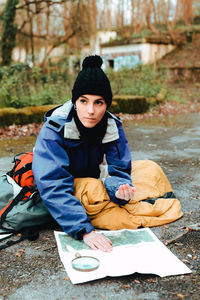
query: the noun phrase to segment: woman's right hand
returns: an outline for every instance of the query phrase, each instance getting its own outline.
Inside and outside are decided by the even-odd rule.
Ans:
[[[104,252],[111,252],[112,250],[112,242],[105,236],[101,234],[97,233],[94,230],[89,233],[83,235],[83,240],[85,243],[87,245],[93,249],[94,250],[98,250],[98,249]]]
[[[117,192],[116,192],[115,196],[120,199],[127,201],[127,202],[132,199],[136,190],[136,188],[131,186],[128,184],[122,184],[124,185],[120,185]]]

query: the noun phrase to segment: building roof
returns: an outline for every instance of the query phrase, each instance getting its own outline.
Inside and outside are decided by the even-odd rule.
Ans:
[[[101,44],[102,47],[108,47],[124,45],[137,44],[147,43],[154,44],[174,44],[174,43],[170,35],[168,34],[153,34],[146,37],[132,38],[128,38],[112,40],[106,43]]]

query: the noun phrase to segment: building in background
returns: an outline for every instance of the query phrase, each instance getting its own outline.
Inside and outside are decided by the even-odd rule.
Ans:
[[[152,36],[151,37],[132,39],[128,41],[126,40],[122,40],[120,41],[116,39],[116,35],[114,32],[110,32],[110,34],[102,34],[102,32],[99,32],[95,41],[84,47],[81,56],[82,60],[86,55],[97,54],[102,56],[104,62],[103,67],[105,69],[110,67],[117,71],[123,68],[134,68],[139,64],[143,64],[154,63],[162,57],[173,50],[175,47],[172,43],[170,38],[166,37]]]

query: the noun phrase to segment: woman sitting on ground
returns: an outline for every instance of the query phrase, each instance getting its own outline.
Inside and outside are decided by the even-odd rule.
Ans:
[[[121,122],[119,119],[107,111],[111,104],[112,100],[112,93],[109,80],[104,72],[101,68],[102,60],[100,56],[89,56],[84,59],[82,69],[76,79],[72,92],[72,100],[57,108],[50,111],[46,114],[46,119],[38,138],[34,150],[33,167],[34,177],[42,199],[46,206],[52,216],[67,234],[71,235],[76,239],[83,239],[84,242],[93,249],[99,249],[103,251],[111,251],[112,247],[111,241],[103,235],[96,232],[89,219],[84,208],[78,199],[74,195],[74,179],[77,178],[89,177],[102,179],[111,201],[121,206],[127,204],[134,194],[135,190],[132,184],[131,175],[131,157],[127,140],[124,133]],[[106,161],[107,176],[101,174],[101,164]]]

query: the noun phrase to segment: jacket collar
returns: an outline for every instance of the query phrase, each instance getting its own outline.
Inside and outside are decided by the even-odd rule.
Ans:
[[[73,105],[71,101],[67,101],[65,104],[59,107],[55,110],[53,111],[51,116],[58,116],[66,119],[66,122],[64,126],[64,138],[78,140],[80,139],[79,132],[78,130],[71,112],[72,112]],[[102,141],[102,143],[107,143],[118,139],[119,137],[118,128],[116,123],[116,119],[119,122],[122,122],[114,116],[114,115],[109,112],[108,111],[109,116],[108,117],[108,121],[106,133]]]

